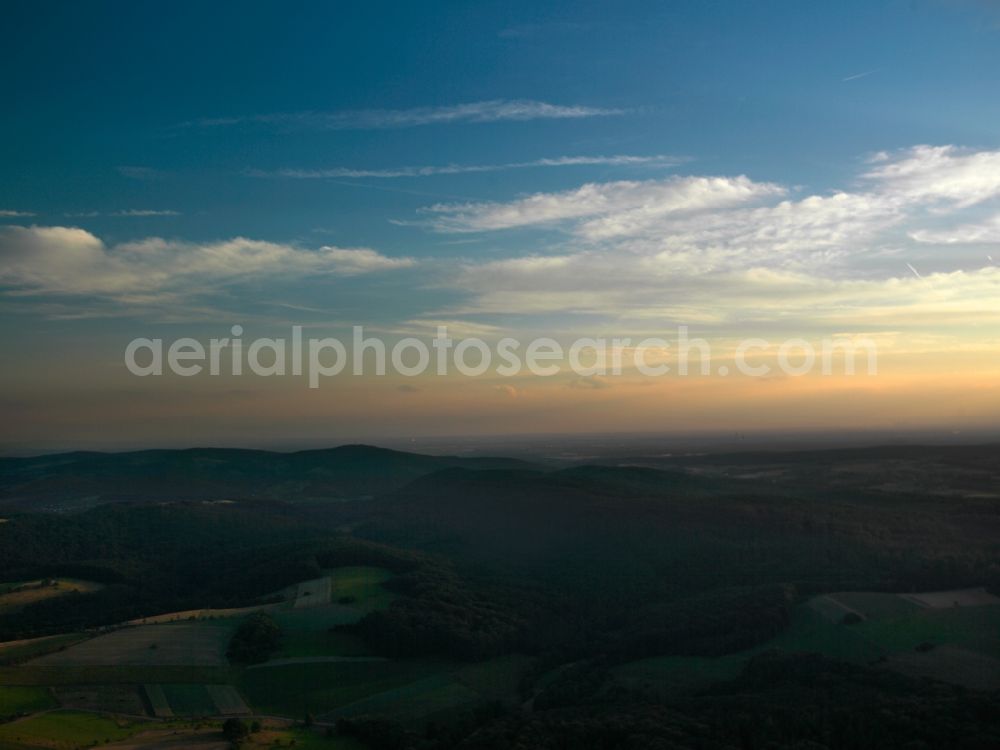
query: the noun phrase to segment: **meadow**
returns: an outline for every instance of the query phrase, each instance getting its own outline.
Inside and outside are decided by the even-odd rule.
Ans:
[[[0,688],[0,718],[4,718],[43,710],[55,707],[57,704],[50,690],[46,688],[34,686],[6,686]]]
[[[0,748],[5,742],[12,746],[44,747],[53,750],[74,750],[83,746],[103,745],[114,741],[126,739],[148,727],[147,723],[106,717],[91,713],[61,710],[34,715],[24,719],[0,725]]]

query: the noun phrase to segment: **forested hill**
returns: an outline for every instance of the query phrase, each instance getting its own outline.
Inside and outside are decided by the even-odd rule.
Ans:
[[[226,449],[153,450],[122,453],[77,452],[26,458],[0,458],[0,510],[68,510],[119,501],[213,500],[259,498],[292,501],[328,498],[346,498],[386,493],[422,476],[450,467],[473,469],[535,469],[527,462],[503,458],[468,458],[421,455],[361,445],[348,445],[329,449],[282,453],[256,450]]]

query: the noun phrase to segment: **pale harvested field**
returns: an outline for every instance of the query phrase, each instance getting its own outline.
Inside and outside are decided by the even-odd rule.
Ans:
[[[60,706],[64,708],[136,716],[146,716],[147,712],[137,688],[131,685],[98,685],[94,686],[60,686],[53,689]]]
[[[864,614],[853,608],[831,594],[816,597],[809,602],[809,606],[827,620],[834,623],[840,623],[846,614],[853,613],[863,620],[867,619]]]
[[[104,745],[104,747],[119,750],[228,750],[231,746],[222,736],[221,732],[216,728],[210,726],[199,729],[156,729],[140,733],[127,740]]]
[[[947,608],[957,606],[964,607],[1000,604],[1000,598],[988,592],[983,587],[978,588],[911,594],[899,594],[902,598],[924,607],[933,608]]]
[[[160,624],[164,623],[190,621],[220,619],[243,616],[275,605],[261,605],[239,608],[213,609],[198,609],[159,614],[129,621],[124,624],[131,625]]]
[[[241,715],[249,715],[251,711],[235,687],[228,685],[205,685],[206,689],[211,697],[217,708],[220,715],[224,716]]]
[[[46,585],[41,581],[36,581],[23,584],[18,588],[7,593],[0,594],[0,614],[7,614],[15,612],[30,604],[47,599],[64,596],[75,593],[83,594],[95,592],[103,588],[102,584],[72,579],[56,579],[55,585]]]
[[[941,645],[925,653],[907,652],[891,655],[887,664],[894,669],[913,677],[926,677],[981,690],[993,690],[1000,689],[1000,660],[986,655],[951,645]]]
[[[296,597],[293,607],[298,608],[320,606],[329,604],[332,590],[332,583],[330,577],[328,576],[321,578],[302,582],[297,585]]]
[[[231,628],[208,624],[184,623],[140,626],[121,629],[72,646],[64,651],[46,655],[29,663],[34,666],[216,666],[226,664],[225,651],[231,632]]]

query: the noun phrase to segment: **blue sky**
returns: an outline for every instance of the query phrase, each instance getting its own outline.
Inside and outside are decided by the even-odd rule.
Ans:
[[[336,4],[172,4],[170,13],[137,4],[16,4],[6,11],[9,34],[2,51],[7,101],[0,137],[0,204],[35,212],[48,222],[68,213],[169,210],[182,216],[144,218],[72,217],[111,241],[153,234],[205,240],[241,234],[271,240],[308,239],[313,229],[329,229],[323,240],[383,247],[398,252],[448,251],[437,239],[391,225],[389,219],[409,220],[427,203],[452,197],[499,200],[516,193],[568,188],[586,181],[657,176],[653,170],[601,166],[385,180],[317,180],[306,183],[245,177],[246,170],[357,168],[500,163],[579,155],[673,155],[687,157],[699,173],[748,175],[822,190],[844,185],[865,153],[926,143],[994,146],[1000,106],[1000,15],[972,2],[721,3],[505,3]],[[301,126],[184,127],[203,120],[283,113],[443,107],[486,100],[524,100],[628,111],[620,116],[328,131]],[[118,169],[136,166],[158,179],[134,179]]]
[[[1000,7],[985,1],[908,0],[896,2],[428,3],[170,3],[21,3],[5,8],[5,40],[0,51],[6,102],[0,125],[0,334],[24,356],[7,366],[3,382],[27,424],[45,424],[27,403],[59,393],[70,399],[119,388],[101,383],[120,363],[123,341],[150,331],[207,333],[239,321],[264,333],[296,323],[335,332],[360,323],[394,335],[431,330],[440,320],[476,332],[642,332],[684,323],[721,338],[772,331],[808,336],[847,331],[889,336],[900,355],[991,349],[1000,238]],[[73,378],[50,375],[69,350],[77,364]]]

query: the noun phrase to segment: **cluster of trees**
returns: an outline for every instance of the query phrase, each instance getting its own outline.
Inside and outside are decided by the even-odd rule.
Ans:
[[[241,664],[254,664],[264,662],[279,647],[281,638],[281,630],[270,615],[263,612],[259,612],[252,615],[242,622],[233,634],[227,649],[227,657],[231,662]]]
[[[582,700],[557,706],[538,706],[529,712],[484,705],[478,712],[464,712],[448,726],[432,723],[419,733],[387,720],[360,719],[337,722],[338,733],[360,739],[373,750],[616,750],[833,750],[936,750],[940,748],[987,750],[1000,746],[1000,715],[994,710],[1000,695],[975,693],[944,684],[913,680],[885,670],[870,669],[816,655],[771,652],[751,660],[740,677],[702,694],[666,699],[637,692],[616,694],[599,690],[600,671],[566,669],[566,679],[583,683],[578,693]]]
[[[270,503],[214,504],[184,502],[154,506],[126,504],[104,506],[73,515],[27,514],[12,517],[0,527],[0,568],[6,581],[31,580],[62,576],[104,583],[106,587],[93,593],[50,598],[30,604],[19,611],[0,615],[0,641],[109,625],[152,614],[206,607],[234,607],[259,603],[263,598],[296,582],[321,576],[323,569],[337,565],[378,564],[400,572],[414,567],[421,556],[342,536],[293,506]]]
[[[522,639],[524,623],[516,609],[494,599],[488,593],[474,588],[451,568],[443,563],[427,560],[422,565],[391,580],[387,586],[403,595],[387,609],[369,613],[356,625],[338,626],[338,629],[361,634],[372,648],[388,656],[409,656],[429,654],[445,655],[462,660],[481,660],[512,651]]]

